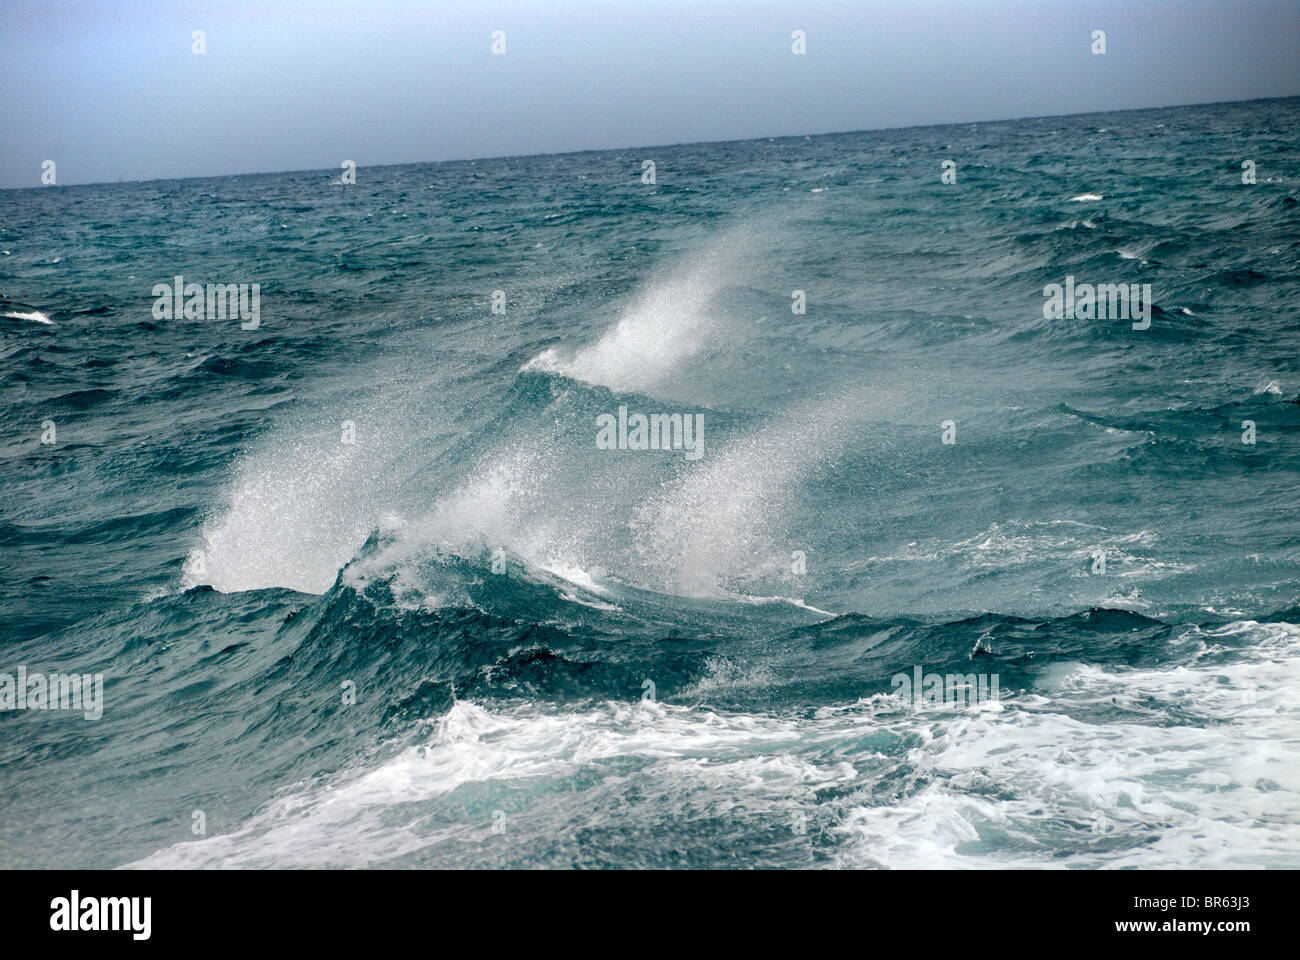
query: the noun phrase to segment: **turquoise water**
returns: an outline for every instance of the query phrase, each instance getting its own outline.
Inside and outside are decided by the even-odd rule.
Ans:
[[[2,638],[0,670],[103,674],[102,717],[52,710],[0,710],[0,858],[6,866],[487,866],[624,867],[1291,866],[1300,852],[1297,681],[1300,677],[1300,367],[1298,98],[1057,118],[359,170],[349,185],[334,170],[0,193]],[[1076,282],[1151,285],[1150,329],[1117,318],[1044,318],[1044,287]],[[259,284],[260,322],[154,317],[155,283]],[[597,423],[621,409],[702,423],[701,452],[600,448]],[[915,672],[996,680],[998,693],[943,710],[904,695]]]

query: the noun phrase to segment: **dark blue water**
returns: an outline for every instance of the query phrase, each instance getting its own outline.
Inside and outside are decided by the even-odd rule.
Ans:
[[[332,171],[0,192],[0,392],[5,428],[0,454],[0,705],[17,670],[103,675],[102,717],[51,709],[0,709],[0,862],[6,866],[1293,866],[1300,852],[1300,515],[1300,148],[1300,99],[1005,122],[469,162]],[[1074,283],[1150,285],[1149,329],[1115,317],[1044,318],[1044,287]],[[155,316],[155,283],[259,284],[259,321]],[[597,423],[624,408],[703,424],[700,452],[600,448]],[[971,696],[934,703],[907,693],[918,675],[969,678]]]

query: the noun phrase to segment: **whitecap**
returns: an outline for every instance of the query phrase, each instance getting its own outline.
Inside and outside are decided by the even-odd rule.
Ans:
[[[5,316],[12,319],[27,320],[47,325],[53,325],[53,321],[43,313],[39,311],[31,311],[29,312],[17,311],[6,312]]]

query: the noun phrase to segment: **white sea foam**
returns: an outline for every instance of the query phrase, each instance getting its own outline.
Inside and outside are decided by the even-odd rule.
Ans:
[[[7,318],[32,321],[47,325],[53,325],[54,323],[50,318],[40,311],[11,311],[4,314]]]
[[[910,756],[924,785],[898,803],[864,803],[844,820],[840,865],[952,868],[1001,866],[1186,868],[1288,866],[1300,855],[1300,753],[1295,736],[1300,711],[1292,693],[1300,676],[1300,627],[1249,623],[1232,624],[1218,633],[1268,634],[1250,659],[1225,666],[1144,670],[1116,670],[1080,665],[1062,668],[1044,696],[1024,699],[1025,708],[996,715],[969,715],[935,724]],[[1129,713],[1129,718],[1085,720],[1069,715],[1077,708],[1102,705]],[[1173,714],[1199,717],[1186,723],[1160,722]]]
[[[1220,867],[1289,866],[1300,856],[1300,707],[1292,694],[1300,680],[1300,626],[1243,621],[1181,639],[1201,646],[1202,660],[1235,639],[1255,644],[1238,661],[1165,668],[1123,669],[1064,663],[1040,675],[1034,696],[1004,690],[1003,700],[947,714],[912,714],[886,696],[818,709],[812,717],[768,716],[648,702],[602,703],[576,709],[521,702],[490,707],[461,701],[437,722],[426,741],[329,779],[298,785],[229,833],[165,848],[132,866],[157,868],[366,865],[417,853],[462,865],[501,863],[511,850],[581,851],[580,836],[593,830],[659,831],[699,821],[755,824],[765,837],[802,816],[830,847],[831,865],[854,867]],[[689,694],[699,697],[776,682],[771,672],[718,661]],[[508,843],[492,848],[494,810],[509,805]],[[628,805],[629,790],[643,801]]]
[[[555,781],[620,759],[624,773],[664,792],[670,808],[681,812],[713,806],[716,796],[743,793],[749,803],[777,808],[791,806],[790,797],[807,798],[816,790],[849,781],[856,772],[846,761],[816,762],[795,756],[802,744],[802,726],[795,720],[723,715],[653,702],[607,703],[582,711],[550,710],[529,705],[490,710],[462,700],[439,721],[427,744],[407,749],[370,769],[350,773],[329,784],[306,785],[280,798],[232,833],[171,846],[131,866],[147,868],[360,865],[382,861],[464,837],[490,840],[497,783],[538,798]],[[578,820],[567,829],[618,820],[622,787],[614,783],[613,810],[604,805],[569,811]],[[464,808],[474,811],[468,822],[433,824],[420,807]],[[443,800],[456,791],[456,803]]]
[[[1267,394],[1275,396],[1281,396],[1283,392],[1281,385],[1277,380],[1266,380],[1257,385],[1254,391],[1254,395],[1258,395]]]
[[[937,539],[907,543],[888,553],[864,558],[863,565],[868,566],[895,563],[944,563],[959,571],[1005,570],[1028,564],[1041,564],[1050,560],[1068,561],[1084,568],[1097,551],[1105,552],[1109,571],[1117,576],[1143,572],[1149,573],[1161,568],[1159,563],[1146,558],[1138,550],[1155,545],[1158,539],[1153,532],[1145,529],[1126,532],[1113,532],[1099,526],[1070,520],[994,523],[972,536],[956,541]],[[1191,568],[1174,566],[1178,570]]]

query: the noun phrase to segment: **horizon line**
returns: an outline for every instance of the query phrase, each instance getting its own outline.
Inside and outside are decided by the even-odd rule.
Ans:
[[[835,136],[891,130],[895,131],[976,124],[1007,123],[1143,111],[1183,109],[1208,106],[1231,105],[1300,98],[1299,92],[1277,96],[1258,97],[1242,100],[1212,101],[1051,114],[873,127],[812,133],[762,134],[756,136],[714,140],[679,141],[665,144],[600,147],[515,154],[497,154],[481,156],[357,165],[365,169],[383,169],[393,167],[477,162],[482,161],[554,157],[633,150],[649,150],[771,140]],[[114,186],[118,185],[283,175],[335,170],[333,167],[303,167],[293,169],[130,179],[105,180],[66,184],[40,184],[32,186],[0,187],[0,191],[48,190],[52,187]]]

